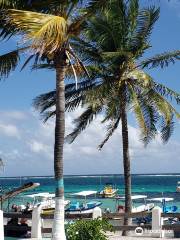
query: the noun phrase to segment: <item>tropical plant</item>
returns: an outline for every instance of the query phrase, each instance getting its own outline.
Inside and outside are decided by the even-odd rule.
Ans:
[[[141,9],[138,0],[120,1],[112,0],[110,4],[102,14],[100,13],[89,20],[86,29],[84,39],[75,42],[74,46],[81,55],[81,58],[88,63],[87,67],[90,75],[92,86],[90,85],[88,90],[76,91],[67,88],[66,105],[67,110],[73,110],[80,105],[87,109],[74,121],[76,126],[73,132],[67,138],[68,142],[73,142],[78,135],[94,120],[99,113],[104,114],[104,119],[102,123],[108,123],[106,139],[98,146],[101,149],[121,123],[122,129],[123,157],[125,188],[125,213],[131,212],[131,178],[129,148],[128,125],[128,113],[133,111],[141,131],[141,138],[146,145],[160,132],[163,142],[167,142],[172,133],[174,124],[173,120],[174,116],[179,117],[178,113],[168,100],[174,99],[179,105],[180,101],[180,95],[174,91],[154,81],[153,78],[143,69],[148,68],[160,67],[163,68],[180,59],[180,51],[166,52],[144,60],[141,60],[144,53],[151,47],[149,39],[154,25],[159,16],[159,8],[153,7],[145,8]],[[35,106],[43,113],[45,113],[47,118],[53,116],[54,112],[48,109],[55,105],[56,92],[42,95],[35,100]],[[125,217],[124,224],[128,224],[128,219]],[[87,47],[82,50],[83,45]]]
[[[4,171],[5,165],[1,157],[0,159],[0,171],[1,169],[3,173]]]
[[[85,19],[94,13],[96,9],[104,7],[106,4],[106,0],[94,0],[86,1],[86,10],[81,9],[83,1],[79,0],[63,1],[60,2],[56,0],[30,1],[25,1],[19,0],[15,1],[9,0],[1,0],[0,3],[1,12],[0,23],[0,37],[3,39],[7,39],[13,36],[20,36],[20,40],[17,44],[22,47],[0,57],[0,77],[7,77],[10,72],[15,69],[19,62],[21,53],[27,51],[30,55],[24,64],[23,69],[33,58],[35,65],[41,62],[51,64],[54,66],[56,73],[56,110],[55,133],[54,158],[54,166],[56,186],[56,203],[53,228],[53,239],[65,239],[64,224],[64,194],[63,171],[63,152],[65,125],[65,118],[64,114],[65,108],[65,100],[64,91],[65,85],[64,81],[66,73],[70,65],[76,78],[74,62],[78,68],[82,68],[86,73],[86,70],[81,61],[76,55],[73,49],[73,38],[79,36],[84,24]]]
[[[106,219],[95,219],[93,220],[79,220],[72,224],[69,224],[66,230],[67,240],[106,240],[108,239],[105,233],[107,231],[112,231],[112,227]]]

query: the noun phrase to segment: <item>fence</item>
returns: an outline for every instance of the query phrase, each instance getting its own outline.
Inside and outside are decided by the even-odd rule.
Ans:
[[[68,220],[77,219],[90,219],[100,217],[106,218],[111,221],[122,221],[123,217],[130,218],[141,218],[148,217],[152,218],[152,224],[146,224],[139,226],[143,229],[147,229],[152,230],[152,237],[164,237],[164,231],[167,230],[180,231],[180,224],[164,224],[164,218],[176,218],[180,219],[180,213],[162,213],[161,208],[155,207],[151,212],[147,212],[131,213],[127,214],[123,213],[101,213],[100,208],[96,208],[92,214],[65,214],[65,218]],[[49,219],[53,219],[53,214],[42,214],[41,209],[35,208],[32,214],[14,213],[4,213],[0,212],[0,224],[3,224],[3,218],[21,218],[32,219],[32,227],[23,227],[19,228],[19,227],[5,225],[4,228],[4,232],[0,230],[0,239],[4,240],[4,234],[9,230],[22,231],[26,230],[30,231],[33,238],[41,239],[43,233],[51,233],[52,229],[50,228],[42,228],[42,219],[44,220]],[[117,231],[127,230],[128,231],[133,231],[140,225],[131,225],[127,226],[118,224],[118,226],[114,226],[114,230]]]

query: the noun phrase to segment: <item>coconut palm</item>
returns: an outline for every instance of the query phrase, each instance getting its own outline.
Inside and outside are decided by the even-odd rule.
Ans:
[[[2,159],[0,157],[0,168],[2,171],[3,173],[4,171],[5,165]]]
[[[85,104],[87,104],[87,109],[80,117],[75,120],[76,128],[68,137],[71,143],[87,125],[100,111],[104,116],[103,123],[108,122],[106,139],[99,145],[100,150],[121,123],[122,134],[123,154],[124,177],[125,185],[125,213],[131,212],[131,179],[128,132],[127,115],[127,111],[134,111],[137,122],[141,131],[141,138],[146,145],[158,132],[158,123],[161,122],[160,129],[162,140],[166,143],[172,133],[173,127],[173,115],[179,117],[178,113],[165,98],[171,95],[179,104],[180,96],[176,93],[155,82],[143,69],[146,67],[155,67],[159,65],[163,67],[167,64],[175,59],[179,59],[180,51],[162,54],[140,62],[142,56],[147,49],[150,48],[149,39],[152,29],[159,15],[159,9],[154,7],[139,10],[138,1],[131,0],[128,5],[124,2],[117,4],[117,1],[112,1],[110,10],[102,16],[98,16],[91,21],[86,32],[87,38],[87,42],[93,41],[92,47],[97,48],[96,51],[100,55],[96,57],[92,56],[95,63],[94,72],[97,72],[96,79],[97,85],[87,94]],[[128,219],[124,218],[124,225],[128,224]],[[88,51],[87,55],[92,55]]]
[[[102,123],[108,123],[106,139],[98,146],[101,149],[121,123],[123,150],[123,157],[125,188],[125,213],[131,212],[131,178],[129,148],[128,125],[128,111],[133,111],[141,131],[141,139],[144,141],[145,145],[160,132],[163,142],[167,142],[172,133],[174,124],[173,120],[174,116],[179,117],[178,113],[168,100],[175,99],[178,104],[180,101],[180,95],[172,90],[161,84],[155,82],[151,76],[144,70],[146,68],[165,67],[174,62],[180,58],[180,51],[174,51],[170,53],[159,54],[149,59],[142,60],[143,54],[151,47],[149,39],[154,25],[159,16],[159,8],[153,7],[140,9],[139,0],[123,1],[113,0],[105,11],[94,16],[88,23],[85,33],[85,38],[73,44],[78,51],[84,61],[88,61],[88,70],[93,84],[88,90],[76,92],[73,88],[71,92],[67,87],[67,100],[66,104],[67,110],[72,110],[80,105],[87,109],[74,121],[76,126],[73,132],[66,139],[72,143],[75,139],[96,117],[100,113],[104,115],[104,119]],[[56,92],[52,91],[51,93],[42,95],[35,100],[35,105],[42,113],[47,113],[46,117],[51,117],[54,113],[49,108],[55,105]],[[124,225],[128,224],[128,219],[125,217]],[[82,52],[82,46],[86,47]]]
[[[75,55],[73,48],[73,38],[79,36],[85,19],[91,15],[92,15],[95,10],[104,6],[107,1],[97,0],[86,1],[86,12],[79,8],[83,1],[77,0],[65,1],[49,0],[45,0],[40,3],[36,1],[20,1],[2,0],[0,3],[1,10],[0,25],[1,31],[0,35],[3,39],[17,35],[21,37],[21,41],[18,43],[21,48],[0,57],[0,66],[1,76],[7,77],[10,71],[14,70],[19,62],[20,54],[23,52],[28,51],[30,55],[22,67],[25,67],[30,60],[34,58],[35,60],[35,64],[43,62],[50,64],[53,64],[56,72],[56,110],[55,133],[54,156],[54,167],[56,186],[56,203],[53,228],[53,239],[65,239],[64,224],[64,194],[63,171],[63,152],[65,125],[65,118],[64,114],[65,108],[65,98],[64,93],[65,85],[64,81],[66,73],[70,65],[76,79],[76,74],[74,65],[75,61],[77,68],[82,68],[86,73],[86,70],[79,58]]]

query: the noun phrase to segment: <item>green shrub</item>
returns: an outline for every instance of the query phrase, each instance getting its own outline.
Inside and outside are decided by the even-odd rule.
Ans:
[[[106,219],[100,220],[101,219],[96,219],[94,220],[79,220],[72,224],[70,224],[67,226],[66,233],[67,240],[106,240],[108,239],[105,234],[106,231],[112,231],[112,227],[108,222]]]

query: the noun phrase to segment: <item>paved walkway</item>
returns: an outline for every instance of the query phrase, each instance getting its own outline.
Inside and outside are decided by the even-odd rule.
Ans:
[[[110,236],[109,240],[158,240],[158,238],[146,237],[140,236],[142,237],[138,236],[140,237],[123,237],[119,235],[120,236],[116,235],[111,237]],[[160,238],[163,239],[169,240],[167,239],[172,240],[179,240],[179,238]]]
[[[158,240],[159,238],[145,237],[144,236],[132,237],[134,236],[130,237],[126,237],[128,236],[124,237],[123,236],[116,234],[113,235],[115,236],[111,236],[110,235],[109,240]],[[170,239],[168,240],[179,240],[179,238],[174,238],[170,237],[172,238],[160,238],[160,239],[166,240]],[[45,240],[50,240],[50,238],[42,238]],[[32,240],[39,240],[37,239],[33,239],[35,238],[31,239]]]
[[[180,240],[180,238],[174,238],[172,233],[168,235],[166,233],[166,237],[164,238],[155,238],[151,237],[151,235],[148,236],[147,234],[140,236],[136,236],[132,233],[131,232],[132,236],[122,236],[122,233],[121,232],[117,232],[113,233],[109,232],[107,235],[109,240],[156,240],[160,239],[165,240]],[[52,240],[49,238],[42,238],[45,240]],[[5,240],[11,240],[11,238],[9,239],[10,238],[5,238]],[[32,240],[39,240],[38,239],[33,239],[35,238],[31,239]]]
[[[114,233],[110,233],[108,234],[109,240],[156,240],[160,239],[169,240],[167,239],[172,240],[179,240],[180,238],[174,238],[172,234],[168,235],[170,236],[167,235],[166,237],[162,238],[154,238],[149,235],[150,236],[145,235],[147,236],[141,235],[143,236],[123,236],[122,237],[121,232],[118,232]]]

